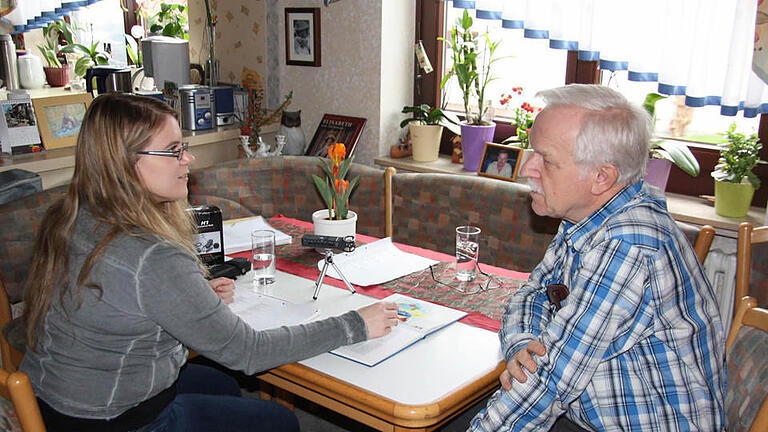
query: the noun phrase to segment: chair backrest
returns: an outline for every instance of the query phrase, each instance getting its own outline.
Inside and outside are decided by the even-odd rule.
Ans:
[[[46,429],[32,387],[26,374],[20,371],[10,372],[0,368],[0,395],[6,399],[11,401],[14,408],[20,425],[23,432],[44,432]]]
[[[2,360],[2,367],[8,371],[13,372],[17,370],[24,355],[16,349],[7,339],[4,332],[0,331],[0,357]],[[2,282],[0,282],[0,330],[4,330],[7,324],[11,322],[12,318],[12,310],[10,302]]]
[[[725,404],[726,426],[727,432],[762,432],[768,430],[768,310],[757,307],[757,301],[751,297],[743,297],[739,302],[726,344],[728,365],[728,383]]]
[[[754,229],[751,223],[747,222],[742,222],[739,227],[737,246],[737,262],[735,291],[734,312],[743,297],[750,294],[750,284],[756,274],[760,276],[760,280],[765,283],[765,262],[753,262],[753,256],[755,253],[753,249],[753,245],[768,242],[768,226],[764,226],[759,228]],[[765,252],[760,256],[765,259]],[[756,291],[761,292],[760,286]],[[759,259],[756,261],[764,261],[764,259]],[[760,249],[768,250],[768,247]]]
[[[705,225],[701,227],[694,243],[694,251],[700,263],[703,265],[708,254],[715,235],[715,229],[709,225]]]

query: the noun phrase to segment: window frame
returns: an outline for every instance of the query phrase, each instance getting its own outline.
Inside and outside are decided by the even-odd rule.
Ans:
[[[414,69],[414,88],[413,99],[414,103],[428,103],[433,106],[440,106],[441,102],[440,85],[443,62],[442,50],[437,37],[443,36],[445,4],[443,0],[416,0],[415,40],[421,40],[428,57],[432,61],[435,73],[425,75],[421,74],[417,64]],[[693,196],[704,195],[714,195],[714,181],[710,175],[719,157],[717,150],[692,146],[691,150],[699,162],[701,169],[699,176],[694,178],[673,165],[670,174],[667,192]],[[598,61],[580,61],[576,51],[568,51],[564,84],[580,83],[589,84],[599,84],[600,70]],[[768,200],[768,165],[758,165],[754,171],[761,180],[763,186],[756,191],[752,206],[765,207]],[[768,115],[761,113],[758,134],[763,146],[759,154],[762,160],[768,160]],[[498,121],[494,141],[499,142],[514,133],[508,122]],[[451,154],[452,150],[450,142],[452,133],[444,133],[440,153]]]

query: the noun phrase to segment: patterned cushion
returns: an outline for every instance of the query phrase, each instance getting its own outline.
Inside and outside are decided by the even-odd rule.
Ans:
[[[479,226],[482,230],[479,257],[481,262],[529,273],[542,258],[558,227],[559,220],[537,216],[532,211],[527,187],[520,184],[483,178],[441,174],[407,174],[395,174],[393,181],[393,237],[396,241],[452,254],[455,250],[455,227],[468,224]]]
[[[0,431],[17,432],[21,432],[22,430],[15,410],[11,402],[3,398],[0,398]]]
[[[745,326],[740,329],[729,353],[727,391],[725,403],[726,419],[726,428],[728,432],[735,432],[748,431],[762,403],[768,395],[768,333],[761,330]]]

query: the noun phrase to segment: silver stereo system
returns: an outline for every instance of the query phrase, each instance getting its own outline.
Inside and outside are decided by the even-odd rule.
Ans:
[[[208,87],[196,85],[188,85],[179,88],[179,110],[181,114],[181,121],[182,129],[193,130],[199,130],[212,129],[216,124],[216,112],[215,93]]]

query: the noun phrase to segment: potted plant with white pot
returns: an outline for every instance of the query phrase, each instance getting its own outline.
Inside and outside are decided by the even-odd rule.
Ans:
[[[495,52],[501,41],[491,41],[487,32],[481,35],[470,30],[473,22],[466,9],[463,15],[452,28],[449,38],[437,38],[448,43],[451,51],[453,64],[450,71],[443,77],[441,84],[442,90],[451,78],[455,77],[463,96],[465,121],[461,125],[462,150],[464,161],[464,169],[470,171],[476,171],[482,159],[485,143],[493,140],[496,124],[489,118],[490,101],[485,99],[485,92],[488,84],[495,79],[492,73],[492,66],[501,59],[495,57]],[[477,103],[477,111],[473,110],[473,103]]]
[[[412,144],[413,160],[421,162],[430,162],[438,159],[439,149],[444,125],[456,125],[455,121],[450,118],[439,108],[432,108],[427,104],[412,106],[406,106],[402,109],[402,113],[407,114],[412,114],[412,117],[404,120],[399,124],[401,128],[409,126]],[[460,132],[457,127],[455,131],[458,135]]]
[[[766,163],[757,156],[762,147],[757,134],[745,135],[736,131],[736,124],[732,124],[726,134],[728,141],[720,144],[720,157],[716,166],[711,174],[715,182],[715,209],[717,214],[727,217],[742,217],[747,214],[753,197],[754,191],[760,187],[760,180],[752,171],[756,165]]]
[[[346,158],[346,146],[342,143],[335,143],[330,146],[328,152],[328,158],[320,158],[321,166],[326,175],[324,179],[316,175],[312,175],[316,187],[327,207],[314,212],[312,216],[314,227],[314,234],[335,237],[355,237],[356,229],[357,214],[349,209],[349,196],[359,180],[359,176],[349,181],[345,179],[348,173],[353,158]]]

